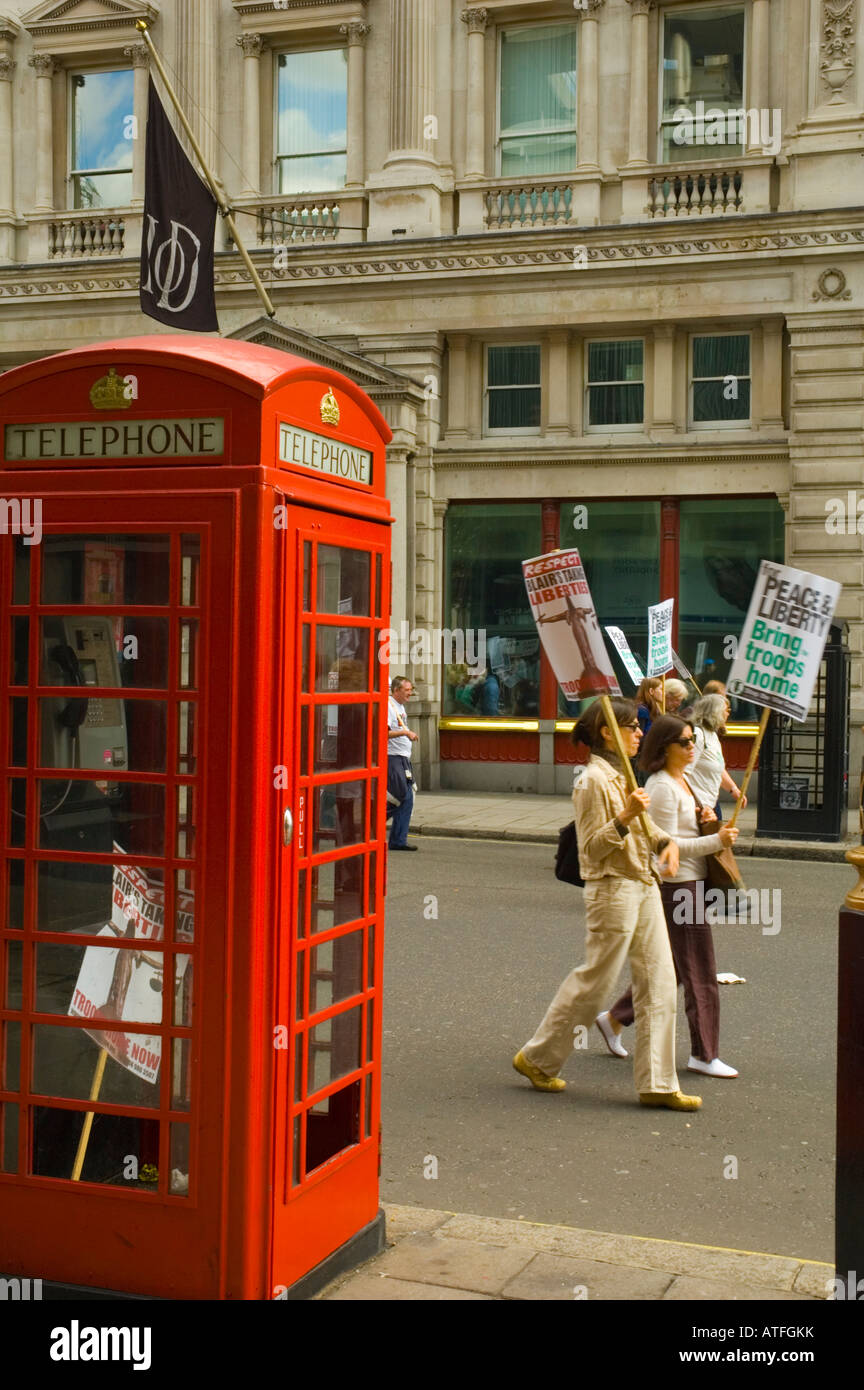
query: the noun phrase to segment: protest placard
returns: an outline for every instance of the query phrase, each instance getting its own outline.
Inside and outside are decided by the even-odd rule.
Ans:
[[[531,609],[544,648],[562,691],[569,700],[576,700],[599,694],[621,695],[621,691],[604,644],[578,550],[554,552],[523,561],[522,568]]]
[[[673,668],[671,633],[674,604],[674,599],[667,599],[656,605],[649,606],[648,611],[649,634],[648,639],[648,658],[646,670],[646,677],[662,676]]]
[[[807,718],[824,648],[841,587],[836,581],[763,559],[727,682],[729,693],[800,721]]]
[[[606,626],[605,630],[618,651],[622,661],[637,688],[643,679],[643,675],[637,661],[633,655],[625,636],[620,628],[613,626]]]

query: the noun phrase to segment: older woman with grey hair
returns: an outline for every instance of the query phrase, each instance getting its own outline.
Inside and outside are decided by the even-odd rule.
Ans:
[[[719,804],[719,794],[721,787],[728,791],[738,800],[739,788],[727,771],[720,738],[730,713],[729,701],[724,695],[712,694],[700,698],[693,706],[689,718],[694,730],[695,744],[695,760],[687,770],[687,780],[704,806],[714,806],[718,819],[722,819]],[[746,795],[742,800],[742,809],[747,803]]]

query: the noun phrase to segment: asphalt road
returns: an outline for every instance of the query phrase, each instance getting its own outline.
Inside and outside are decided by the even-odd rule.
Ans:
[[[703,1109],[695,1115],[643,1109],[636,1102],[631,1061],[611,1058],[596,1029],[563,1069],[569,1088],[556,1096],[537,1092],[511,1069],[512,1055],[532,1034],[562,977],[583,958],[584,916],[581,891],[554,880],[551,847],[429,837],[415,854],[390,856],[385,947],[384,1075],[382,1199],[447,1210],[753,1250],[832,1261],[837,909],[855,877],[848,866],[763,859],[746,860],[747,887],[780,890],[781,928],[773,935],[746,923],[715,927],[717,969],[746,977],[746,984],[721,985],[721,1057],[741,1071],[737,1080],[708,1079],[685,1071],[690,1040],[679,991],[678,1062],[682,1089],[703,1095]]]

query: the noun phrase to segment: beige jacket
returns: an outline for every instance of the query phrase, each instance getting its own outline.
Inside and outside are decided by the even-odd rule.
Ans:
[[[644,818],[650,838],[650,847],[638,820],[618,829],[614,819],[623,811],[629,793],[624,775],[600,755],[592,754],[590,761],[574,787],[572,795],[581,875],[586,882],[611,877],[625,877],[649,883],[659,881],[651,866],[650,853],[659,853],[671,838],[645,813]]]

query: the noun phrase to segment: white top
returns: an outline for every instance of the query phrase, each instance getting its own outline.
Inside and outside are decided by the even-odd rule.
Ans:
[[[403,706],[390,695],[388,705],[388,729],[404,728],[407,732],[408,727]],[[388,756],[399,756],[411,757],[411,741],[408,737],[406,731],[406,735],[388,739]]]
[[[723,849],[719,834],[700,836],[695,798],[678,781],[664,770],[650,776],[644,786],[650,797],[650,816],[663,831],[674,838],[679,848],[679,871],[674,877],[663,876],[662,882],[681,883],[704,879],[707,874],[706,857]]]
[[[686,770],[687,781],[691,785],[702,803],[712,808],[717,804],[725,763],[720,739],[716,732],[694,726],[695,750],[695,761]]]

